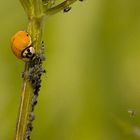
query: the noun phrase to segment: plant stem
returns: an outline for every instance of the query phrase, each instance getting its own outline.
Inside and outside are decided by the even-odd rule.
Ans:
[[[31,111],[32,105],[31,100],[32,102],[33,92],[33,87],[31,81],[28,76],[29,76],[30,62],[26,62],[25,65],[24,75],[23,80],[23,85],[21,99],[19,111],[18,115],[17,124],[15,135],[15,139],[13,140],[25,140],[26,136],[27,127],[29,119],[29,115]],[[28,9],[28,8],[33,10],[31,12],[29,9],[30,13],[31,14],[27,14],[29,17],[29,22],[27,32],[31,35],[33,44],[32,44],[36,51],[36,53],[38,53],[41,47],[42,35],[43,16],[42,18],[41,16],[42,10],[41,12],[42,7],[40,8],[38,7],[42,4],[39,5],[39,0],[35,0],[34,5],[31,6],[33,7],[25,7],[30,5],[28,3],[26,0],[25,4],[22,0],[22,4],[27,13]]]
[[[27,127],[28,119],[30,108],[30,104],[33,91],[32,92],[32,87],[30,81],[26,80],[24,80],[21,99],[20,105],[18,118],[17,123],[15,138],[15,140],[25,140],[26,131]]]
[[[55,14],[61,11],[62,10],[63,10],[70,5],[77,1],[78,0],[65,0],[65,1],[52,8],[48,9],[44,9],[44,14],[48,16]]]
[[[41,84],[41,74],[45,72],[42,67],[42,61],[44,61],[43,55],[41,50],[42,44],[42,37],[43,25],[44,17],[47,15],[51,15],[56,13],[65,8],[76,1],[78,0],[66,0],[60,4],[52,8],[50,7],[44,7],[42,0],[20,0],[21,3],[24,9],[27,14],[29,21],[27,31],[30,35],[32,39],[32,45],[35,49],[36,53],[35,55],[36,57],[32,60],[28,62],[25,63],[25,69],[23,75],[23,85],[21,98],[19,111],[17,121],[15,136],[14,140],[29,140],[32,127],[32,123],[34,116],[33,112],[34,110],[34,105],[38,102],[36,101]],[[48,0],[48,5],[52,5],[51,2],[53,2]]]
[[[35,49],[37,53],[39,51],[41,47],[42,37],[43,23],[43,17],[37,18],[39,17],[31,17],[29,20],[29,22],[27,30],[29,34],[30,34],[32,38],[33,46]]]

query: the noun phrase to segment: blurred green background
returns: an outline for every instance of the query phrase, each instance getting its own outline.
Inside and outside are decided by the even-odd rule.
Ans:
[[[36,119],[34,122],[34,128],[31,137],[32,140],[127,140],[140,140],[140,0],[86,0],[81,3],[79,2],[75,3],[71,11],[65,14],[61,12],[47,19],[44,29],[44,40],[46,48],[45,54],[48,60],[44,63],[44,66],[47,70],[47,74],[42,77],[43,81],[40,94],[38,98],[38,103],[35,109]],[[17,114],[18,111],[22,84],[21,73],[24,67],[24,63],[16,58],[12,53],[10,47],[10,39],[13,34],[20,30],[25,30],[27,26],[27,19],[23,9],[18,0],[13,0],[11,1],[1,1],[0,8],[0,15],[1,19],[0,26],[1,39],[0,44],[1,48],[0,55],[0,134],[0,140],[12,140],[14,136]]]

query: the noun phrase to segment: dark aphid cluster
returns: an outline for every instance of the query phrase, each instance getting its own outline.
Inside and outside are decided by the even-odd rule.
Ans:
[[[44,54],[44,47],[42,47],[41,51],[37,54],[35,54],[30,63],[30,67],[28,73],[28,78],[31,82],[33,89],[33,96],[31,102],[31,108],[29,116],[28,123],[26,131],[26,136],[25,140],[30,140],[30,135],[33,128],[32,122],[35,118],[34,112],[34,108],[37,103],[37,99],[41,85],[41,75],[46,72],[44,68],[42,67],[42,63],[45,59]]]

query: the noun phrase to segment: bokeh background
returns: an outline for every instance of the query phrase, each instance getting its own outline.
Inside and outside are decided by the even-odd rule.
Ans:
[[[45,25],[44,30],[45,54],[47,59],[44,65],[48,73],[42,77],[43,81],[40,94],[38,98],[38,103],[35,109],[36,119],[34,122],[34,128],[31,137],[32,140],[140,140],[140,0],[86,0],[82,3],[78,2],[73,5],[71,11],[65,14],[62,12],[48,18]],[[13,34],[20,30],[26,30],[27,24],[28,22],[23,9],[18,0],[14,0],[10,1],[0,1],[0,44],[1,48],[0,55],[0,140],[12,140],[14,136],[17,114],[19,106],[22,84],[21,73],[24,67],[24,63],[16,58],[12,53],[10,47],[10,39]]]

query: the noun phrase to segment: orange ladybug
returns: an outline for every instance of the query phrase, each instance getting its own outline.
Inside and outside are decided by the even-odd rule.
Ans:
[[[31,37],[28,32],[24,31],[19,31],[12,37],[11,42],[11,48],[13,52],[16,57],[25,61],[29,61],[34,55],[35,54],[35,50],[32,46],[32,42]]]

